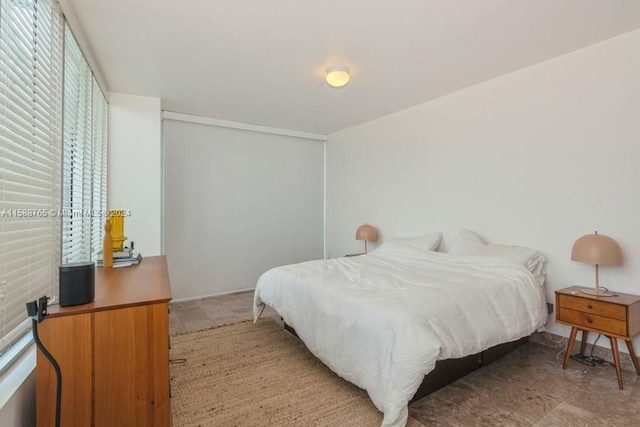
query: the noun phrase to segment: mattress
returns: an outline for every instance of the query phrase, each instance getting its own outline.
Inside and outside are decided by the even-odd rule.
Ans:
[[[542,327],[547,319],[545,291],[525,267],[499,258],[464,255],[452,255],[419,249],[391,242],[366,255],[305,262],[271,269],[259,277],[254,296],[254,320],[258,319],[266,304],[279,313],[287,324],[291,325],[311,352],[338,375],[367,391],[373,403],[384,415],[382,427],[405,426],[408,416],[408,403],[426,374],[433,370],[437,360],[464,357],[504,342],[514,341]]]

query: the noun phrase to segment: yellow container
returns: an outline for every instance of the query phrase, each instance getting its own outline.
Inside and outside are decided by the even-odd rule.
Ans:
[[[123,250],[124,243],[128,239],[124,234],[124,211],[120,209],[109,210],[109,218],[112,226],[111,230],[112,242],[112,247],[114,251],[119,251]]]

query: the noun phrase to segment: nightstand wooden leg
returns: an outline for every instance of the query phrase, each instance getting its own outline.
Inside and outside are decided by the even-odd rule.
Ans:
[[[623,382],[619,357],[619,352],[617,342],[617,338],[609,337],[610,339],[616,371],[619,387],[619,389],[623,390]]]
[[[634,350],[632,341],[630,340],[625,340],[627,347],[629,351],[629,354],[631,358],[635,368],[637,374],[640,375],[640,364]]]
[[[582,342],[581,340],[580,353],[581,355],[585,355],[586,348],[587,342],[588,331],[584,330],[583,329],[581,336]]]
[[[563,365],[563,369],[565,369],[567,365],[569,359],[573,348],[578,330],[576,327],[572,327],[569,339],[567,346],[566,354],[565,355]]]

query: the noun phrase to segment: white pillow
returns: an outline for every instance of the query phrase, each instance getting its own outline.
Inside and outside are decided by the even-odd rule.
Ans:
[[[449,251],[450,254],[487,256],[503,258],[524,266],[532,273],[540,285],[544,285],[545,277],[545,272],[544,267],[547,260],[545,256],[537,250],[524,247],[510,245],[490,244],[484,243],[478,235],[468,230],[463,229]]]
[[[442,232],[437,232],[435,233],[428,234],[418,237],[398,237],[393,239],[392,242],[401,244],[415,248],[420,249],[431,251],[437,250],[442,238]]]

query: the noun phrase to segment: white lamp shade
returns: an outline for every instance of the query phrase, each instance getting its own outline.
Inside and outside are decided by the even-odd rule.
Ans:
[[[326,80],[329,85],[333,87],[339,88],[345,86],[349,82],[350,78],[349,72],[347,68],[343,67],[334,67],[327,70]]]

